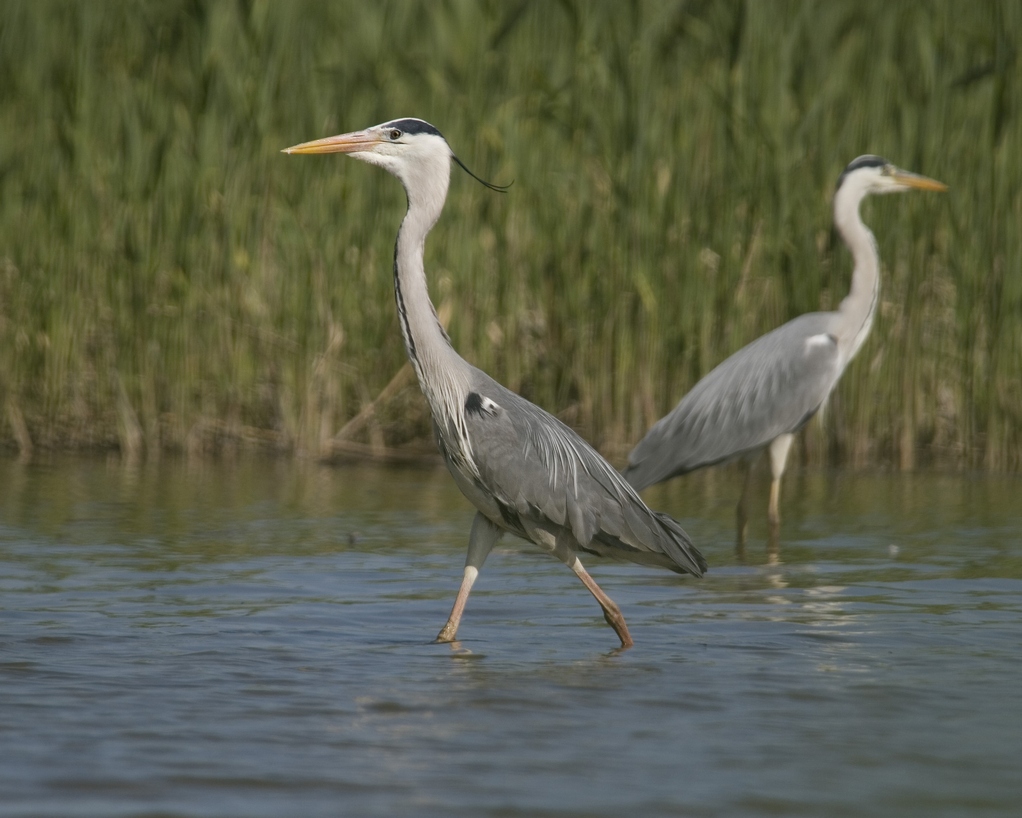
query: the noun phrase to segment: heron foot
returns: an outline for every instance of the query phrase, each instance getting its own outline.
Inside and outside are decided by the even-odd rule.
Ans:
[[[622,613],[615,606],[614,609],[603,608],[605,621],[612,627],[619,637],[621,641],[621,648],[626,649],[632,647],[634,643]]]
[[[599,587],[585,569],[579,559],[576,556],[571,564],[572,569],[585,585],[600,605],[607,623],[615,630],[621,641],[623,650],[634,645],[623,616],[618,606]]]
[[[436,643],[449,643],[456,640],[457,624],[450,622],[449,621],[439,633],[434,641]]]

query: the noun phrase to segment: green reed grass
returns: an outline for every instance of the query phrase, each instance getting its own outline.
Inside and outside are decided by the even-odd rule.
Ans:
[[[801,312],[834,307],[848,290],[851,259],[830,228],[830,194],[844,164],[867,151],[949,183],[948,195],[910,194],[866,203],[884,263],[883,302],[872,336],[842,381],[822,423],[813,422],[799,449],[804,462],[1019,469],[1022,461],[1022,8],[1013,3],[771,2],[384,2],[374,3],[166,2],[80,3],[7,0],[0,13],[0,441],[25,446],[118,446],[131,456],[175,448],[198,452],[251,439],[289,451],[329,454],[334,434],[357,415],[355,442],[394,447],[428,440],[428,417],[411,381],[389,385],[405,361],[394,313],[390,265],[404,198],[393,178],[339,157],[285,157],[280,148],[407,114],[431,120],[475,173],[513,187],[497,196],[455,170],[447,208],[426,249],[433,293],[464,356],[572,424],[617,458],[705,372],[744,343]]]

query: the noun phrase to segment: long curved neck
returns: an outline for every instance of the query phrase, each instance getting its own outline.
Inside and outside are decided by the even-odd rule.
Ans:
[[[836,194],[834,204],[834,217],[835,225],[851,252],[854,262],[850,293],[841,301],[838,311],[841,317],[839,347],[845,349],[844,364],[848,363],[860,349],[870,331],[879,300],[880,277],[879,272],[880,265],[878,252],[874,236],[862,220],[859,211],[859,206],[866,193],[862,190],[841,188]]]
[[[431,178],[431,185],[405,184],[408,195],[408,209],[398,233],[394,263],[395,293],[399,320],[408,356],[438,426],[445,435],[453,418],[461,418],[461,410],[468,393],[469,366],[454,350],[429,297],[424,266],[424,246],[426,237],[440,215],[447,192],[447,174]]]

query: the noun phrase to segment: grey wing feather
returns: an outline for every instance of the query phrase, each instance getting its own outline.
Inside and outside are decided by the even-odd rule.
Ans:
[[[670,413],[655,424],[630,454],[624,477],[638,490],[681,474],[748,454],[765,446],[781,434],[796,432],[822,406],[842,372],[836,338],[829,334],[830,316],[825,313],[809,313],[792,320],[739,350],[701,379]]]
[[[527,536],[519,518],[525,517],[535,524],[569,532],[582,550],[702,576],[707,563],[678,523],[668,516],[650,510],[627,482],[580,436],[556,418],[507,389],[477,369],[473,387],[497,406],[491,411],[466,412],[466,420],[481,487],[498,504],[501,520],[493,520],[522,536]]]

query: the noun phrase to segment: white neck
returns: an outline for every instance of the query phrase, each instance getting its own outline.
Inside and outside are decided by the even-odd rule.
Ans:
[[[847,364],[859,350],[869,333],[878,304],[880,283],[879,268],[879,256],[874,236],[862,220],[859,211],[860,204],[867,192],[865,188],[844,186],[837,191],[834,203],[834,223],[853,256],[854,264],[850,293],[841,301],[838,311],[841,316],[841,335],[838,348],[844,350],[843,365]]]
[[[403,181],[408,195],[409,206],[399,231],[395,252],[395,291],[399,319],[408,357],[415,371],[421,388],[429,404],[443,443],[454,457],[462,456],[471,463],[471,449],[464,426],[464,404],[470,390],[469,383],[471,368],[454,350],[429,297],[424,266],[424,246],[426,237],[440,215],[446,196],[449,178],[449,160],[443,173],[429,173],[428,184],[423,184],[423,179]]]
[[[409,206],[398,233],[394,262],[395,290],[399,319],[408,357],[415,368],[424,392],[427,387],[426,373],[442,372],[450,356],[457,357],[440,323],[429,295],[424,267],[424,248],[425,238],[435,223],[443,204],[442,194],[438,201],[415,201],[409,195]]]

